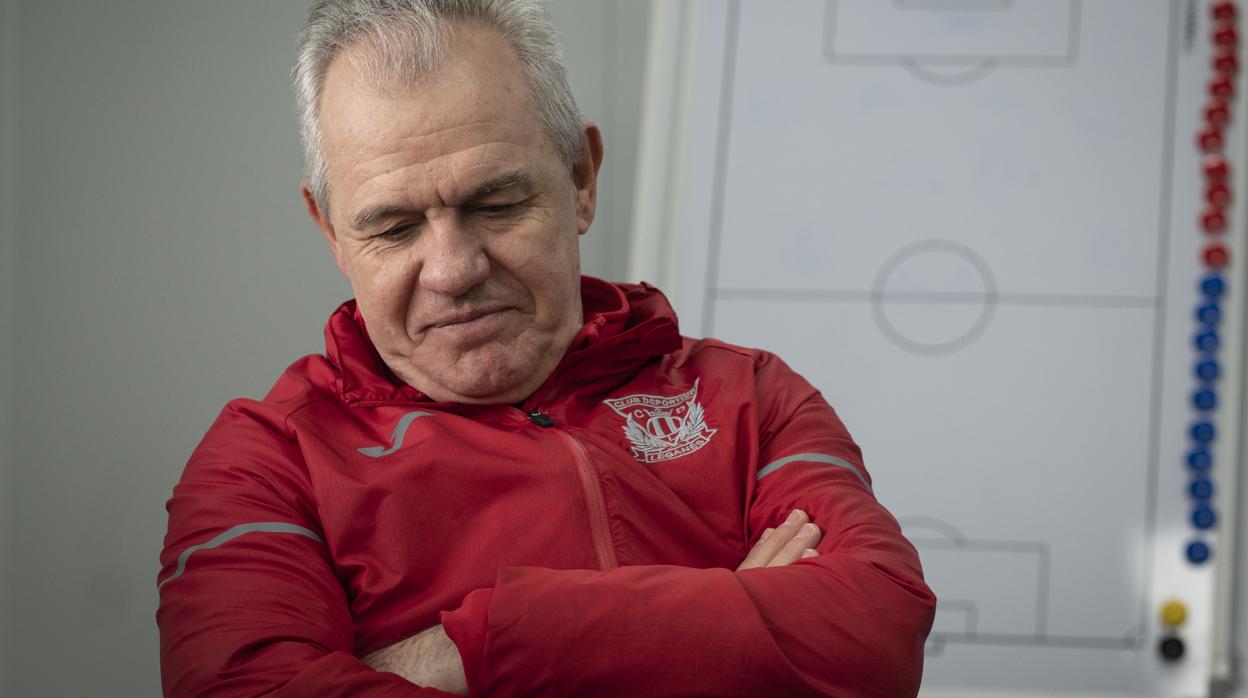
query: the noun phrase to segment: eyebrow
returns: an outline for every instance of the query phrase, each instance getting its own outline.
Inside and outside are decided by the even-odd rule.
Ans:
[[[526,170],[521,169],[508,172],[489,180],[478,186],[463,200],[470,202],[500,191],[519,186],[529,186],[533,181],[532,175]],[[382,219],[410,214],[417,212],[408,206],[397,204],[383,204],[365,209],[353,217],[351,225],[354,229],[361,232],[366,230]]]

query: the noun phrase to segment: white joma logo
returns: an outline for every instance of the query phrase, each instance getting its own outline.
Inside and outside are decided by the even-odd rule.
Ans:
[[[362,455],[375,458],[389,455],[402,447],[404,437],[409,426],[416,418],[432,416],[432,412],[414,411],[405,414],[398,422],[392,434],[390,447],[375,446],[359,448],[358,452]]]

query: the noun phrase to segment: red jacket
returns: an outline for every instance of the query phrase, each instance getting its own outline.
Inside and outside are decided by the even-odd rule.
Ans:
[[[473,696],[913,696],[918,688],[935,599],[923,581],[917,554],[873,493],[858,449],[822,395],[773,355],[716,341],[681,338],[667,301],[652,287],[613,285],[586,277],[582,289],[587,321],[550,379],[521,406],[435,403],[391,375],[371,345],[353,301],[340,306],[326,325],[327,354],[304,357],[287,370],[263,401],[236,400],[228,404],[193,454],[167,506],[169,522],[158,580],[163,686],[169,696],[447,696],[368,667],[358,658],[441,622],[460,650]],[[783,567],[733,571],[766,527],[778,525],[793,508],[803,508],[824,533],[818,556]]]

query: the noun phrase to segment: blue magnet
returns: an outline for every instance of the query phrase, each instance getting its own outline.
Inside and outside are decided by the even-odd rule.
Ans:
[[[1206,448],[1198,446],[1192,449],[1187,456],[1187,463],[1189,468],[1199,472],[1208,470],[1212,465],[1212,458],[1211,454]]]
[[[1194,564],[1201,564],[1208,560],[1211,556],[1211,550],[1208,544],[1199,540],[1190,542],[1186,549],[1186,553],[1188,560]]]
[[[1210,383],[1216,381],[1220,374],[1220,365],[1214,360],[1208,358],[1197,363],[1194,370],[1195,375],[1199,380]]]
[[[1200,286],[1200,290],[1205,296],[1216,299],[1222,295],[1225,291],[1225,283],[1222,277],[1216,273],[1205,276],[1201,281]]]
[[[1200,305],[1196,311],[1196,317],[1197,321],[1205,325],[1212,326],[1216,325],[1220,322],[1221,316],[1220,307],[1215,303],[1211,302]]]
[[[1213,352],[1217,350],[1219,346],[1219,338],[1217,332],[1211,329],[1206,329],[1194,335],[1194,345],[1199,351],[1206,352]]]
[[[1193,509],[1191,517],[1192,525],[1199,529],[1204,530],[1212,528],[1216,522],[1216,517],[1213,509],[1206,505],[1199,505]]]
[[[1189,493],[1194,499],[1201,500],[1206,500],[1212,497],[1214,489],[1212,481],[1204,477],[1200,477],[1192,481],[1189,487]]]
[[[1193,440],[1203,444],[1213,440],[1216,432],[1213,423],[1206,421],[1197,421],[1191,426],[1190,435]]]
[[[1214,409],[1217,403],[1216,393],[1212,390],[1207,388],[1203,388],[1195,391],[1192,396],[1192,404],[1197,410],[1206,411]]]

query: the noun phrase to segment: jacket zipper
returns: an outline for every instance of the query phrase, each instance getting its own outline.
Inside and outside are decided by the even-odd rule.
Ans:
[[[563,429],[557,427],[554,431],[564,440],[572,453],[588,510],[591,536],[600,568],[604,570],[616,569],[618,563],[611,540],[607,514],[599,480],[594,472],[584,445],[574,436]],[[556,427],[556,423],[547,415],[535,409],[526,413],[527,418],[544,428]]]

